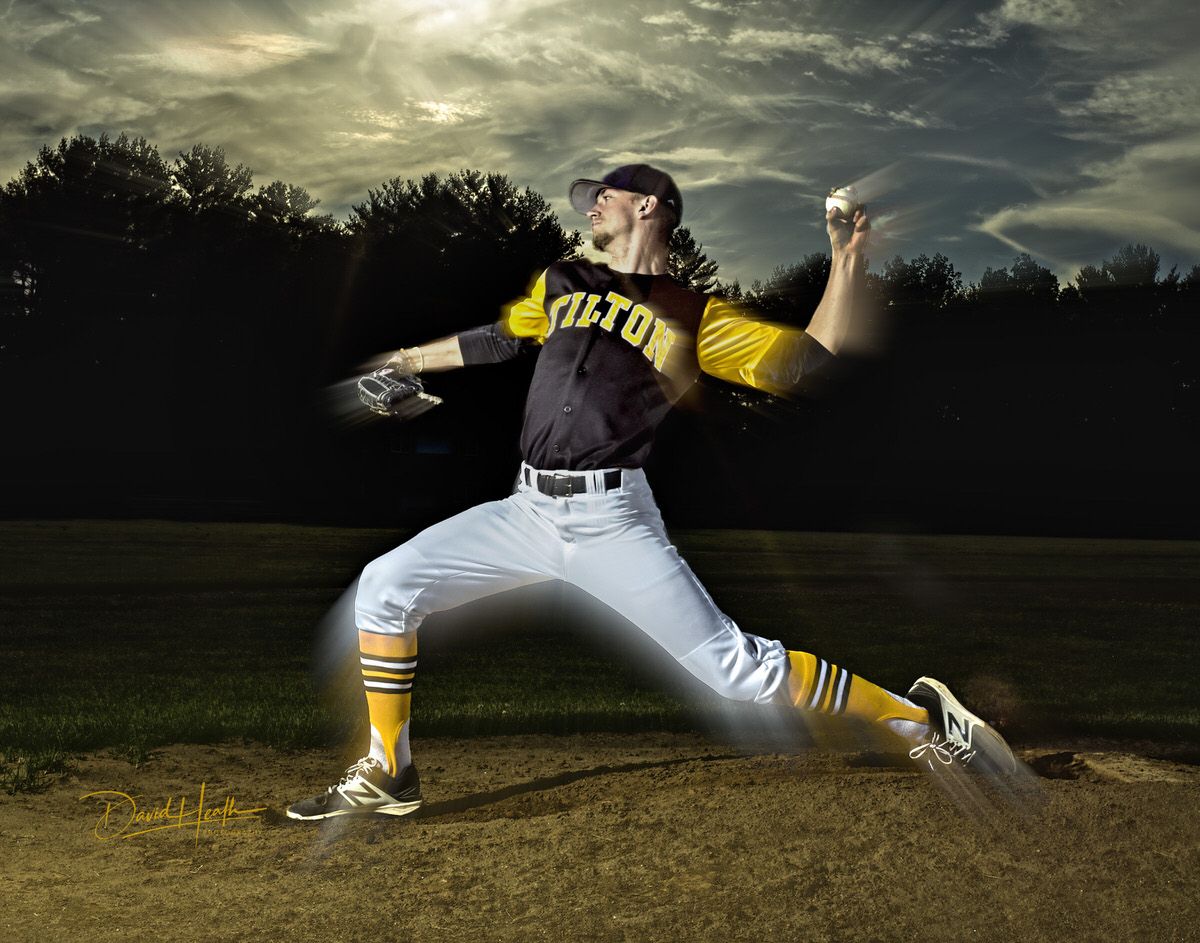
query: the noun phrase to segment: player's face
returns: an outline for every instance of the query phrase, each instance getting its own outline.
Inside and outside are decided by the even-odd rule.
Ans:
[[[640,198],[638,194],[612,189],[604,189],[599,192],[595,203],[587,215],[591,221],[593,246],[600,251],[606,250],[620,237],[627,234],[632,230],[636,217],[636,205]]]

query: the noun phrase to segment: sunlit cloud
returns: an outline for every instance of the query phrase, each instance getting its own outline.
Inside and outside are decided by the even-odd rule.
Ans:
[[[397,136],[391,132],[385,131],[370,132],[352,131],[332,131],[329,136],[329,142],[335,146],[355,146],[365,144],[378,144],[382,143],[391,144],[399,143]]]
[[[1030,206],[1009,207],[982,220],[979,228],[1016,248],[1058,261],[1073,272],[1081,264],[1098,261],[1086,252],[1097,243],[1097,234],[1112,242],[1141,242],[1200,259],[1200,203],[1186,195],[1195,193],[1195,168],[1200,165],[1200,133],[1185,138],[1136,146],[1116,160],[1084,167],[1084,176],[1092,183],[1077,191]]]
[[[1099,80],[1085,99],[1077,103],[1065,104],[1061,110],[1065,117],[1084,123],[1100,120],[1115,127],[1111,129],[1124,135],[1149,134],[1155,135],[1200,127],[1200,97],[1197,93],[1196,82],[1200,72],[1200,56],[1194,55],[1144,71],[1125,72],[1107,76]]]
[[[484,113],[481,108],[473,105],[440,101],[422,101],[415,104],[424,112],[426,120],[441,124],[455,124],[460,123],[468,118],[477,117]]]
[[[772,166],[772,161],[779,158],[768,149],[751,143],[724,149],[697,147],[687,147],[655,152],[654,159],[658,164],[670,170],[682,189],[692,192],[715,186],[731,186],[759,180],[766,180],[801,185],[811,184],[810,179],[785,167]],[[603,153],[603,164],[615,166],[645,161],[645,152],[618,150]]]
[[[814,57],[833,70],[850,73],[864,73],[876,70],[898,72],[910,65],[909,58],[873,42],[860,42],[859,37],[807,32],[800,30],[774,30],[738,29],[730,37],[723,54],[747,61],[768,62],[786,56],[797,55]]]
[[[321,48],[321,43],[299,37],[282,34],[235,34],[213,41],[179,41],[166,44],[159,52],[122,56],[117,59],[151,69],[180,73],[192,77],[208,77],[223,81],[246,77],[284,62],[300,58],[313,50]]]
[[[291,0],[286,4],[249,0],[230,5],[83,0],[66,7],[42,0],[0,1],[0,176],[8,180],[42,146],[74,133],[143,135],[170,157],[198,142],[224,147],[229,158],[253,168],[258,183],[279,179],[304,186],[339,218],[383,181],[472,168],[500,171],[546,195],[568,229],[581,226],[565,197],[571,178],[600,175],[621,162],[655,162],[674,174],[684,191],[687,224],[721,264],[723,277],[748,282],[828,244],[820,212],[825,191],[848,181],[875,179],[876,254],[949,244],[967,278],[1008,263],[1017,246],[1066,261],[1109,250],[1121,231],[1180,253],[1191,251],[1195,223],[1182,211],[1157,228],[1144,226],[1130,209],[1141,185],[1196,206],[1196,184],[1179,179],[1191,135],[1197,130],[1195,25],[1166,0],[1114,8],[1100,0],[998,0],[984,5],[796,4],[787,0],[659,0],[601,5],[587,0],[461,0],[436,6],[416,0]]]
[[[96,14],[81,10],[42,8],[35,5],[31,10],[21,10],[22,16],[14,15],[18,0],[9,0],[5,13],[0,16],[0,25],[10,42],[19,45],[30,46],[78,26],[98,22],[101,18]]]
[[[1194,50],[1200,35],[1200,19],[1167,0],[1151,0],[1118,8],[1098,0],[1008,0],[981,15],[973,27],[957,31],[951,40],[989,48],[994,71],[1019,76],[1019,66],[1007,64],[1010,48],[1026,55],[1031,47],[1046,52],[1040,82],[1027,98],[1044,125],[1055,128],[1062,143],[1052,163],[1038,167],[1014,148],[1009,154],[929,153],[930,158],[986,167],[1027,184],[1031,192],[1017,201],[983,209],[975,229],[1011,249],[1028,252],[1054,265],[1060,277],[1071,278],[1081,264],[1095,263],[1125,242],[1143,241],[1185,262],[1200,253],[1196,166],[1200,166],[1196,142],[1200,116],[1194,85],[1200,60]]]
[[[643,17],[642,22],[648,26],[666,27],[666,41],[677,40],[683,40],[689,42],[710,42],[714,40],[714,36],[708,27],[695,22],[681,11],[674,11],[664,14],[657,14]]]
[[[909,108],[885,110],[870,102],[859,102],[850,106],[856,113],[867,117],[881,119],[897,125],[904,125],[921,129],[943,128],[950,126],[950,122],[932,113],[918,113]]]
[[[1074,0],[1004,0],[1000,7],[991,17],[1007,24],[1025,24],[1052,30],[1080,26],[1085,20],[1088,4]]]

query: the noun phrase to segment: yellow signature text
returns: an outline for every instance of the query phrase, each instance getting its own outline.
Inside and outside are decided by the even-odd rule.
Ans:
[[[215,827],[223,828],[232,823],[249,819],[267,808],[239,809],[233,796],[228,796],[221,805],[205,807],[206,784],[201,782],[198,801],[190,806],[186,796],[169,797],[164,804],[139,809],[136,798],[124,792],[112,790],[93,791],[80,797],[80,801],[94,799],[102,803],[102,811],[94,828],[95,837],[100,840],[128,839],[154,832],[169,830],[194,829],[197,843],[202,829]]]

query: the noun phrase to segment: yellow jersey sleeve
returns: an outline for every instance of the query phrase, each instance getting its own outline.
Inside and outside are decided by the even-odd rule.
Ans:
[[[511,304],[504,309],[501,323],[507,333],[513,337],[533,339],[538,344],[544,343],[549,329],[549,322],[545,310],[546,274],[544,271],[534,283],[526,297]]]
[[[714,296],[706,305],[697,331],[696,352],[700,369],[712,376],[774,394],[785,393],[795,388],[802,378],[816,370],[833,356],[802,329],[776,324],[751,317],[735,306]]]

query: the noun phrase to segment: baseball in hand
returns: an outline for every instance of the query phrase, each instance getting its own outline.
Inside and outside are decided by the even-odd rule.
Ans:
[[[841,217],[848,221],[852,221],[856,211],[862,208],[856,188],[852,186],[834,187],[827,196],[825,205],[826,213],[835,208]]]

